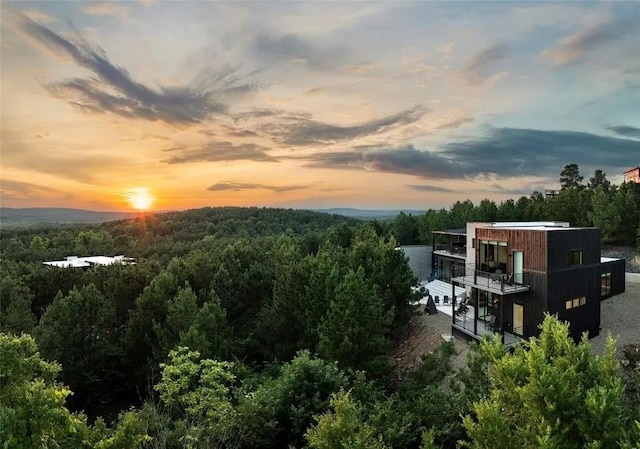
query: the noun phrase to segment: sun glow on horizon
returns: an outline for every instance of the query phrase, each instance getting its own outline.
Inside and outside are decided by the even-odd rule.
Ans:
[[[140,211],[145,211],[149,210],[155,200],[155,199],[150,193],[148,188],[137,188],[133,189],[130,189],[127,195],[127,199],[132,207]]]

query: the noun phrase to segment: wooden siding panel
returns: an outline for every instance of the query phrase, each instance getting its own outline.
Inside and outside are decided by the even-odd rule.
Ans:
[[[513,251],[523,251],[523,267],[524,271],[537,271],[541,272],[546,271],[547,263],[547,232],[545,231],[518,229],[504,229],[478,228],[476,232],[476,240],[493,240],[507,242],[508,255],[507,270],[507,274],[512,272]],[[479,258],[478,252],[476,253],[477,259]]]

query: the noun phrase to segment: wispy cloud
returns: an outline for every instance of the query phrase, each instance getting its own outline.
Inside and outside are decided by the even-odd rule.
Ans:
[[[468,59],[463,65],[461,69],[461,72],[468,81],[475,84],[484,82],[496,74],[491,72],[491,70],[498,63],[506,59],[508,55],[508,50],[506,45],[502,44],[496,44],[485,49],[477,53]]]
[[[86,4],[82,6],[82,11],[88,15],[105,16],[111,16],[120,18],[124,18],[128,16],[129,12],[129,8],[120,2],[110,1],[100,1],[92,3]]]
[[[216,162],[246,160],[261,162],[278,162],[278,160],[267,153],[270,149],[258,145],[249,143],[236,145],[230,142],[225,141],[223,142],[211,142],[197,148],[176,149],[164,150],[180,153],[162,161],[168,164],[178,164],[200,162]]]
[[[610,130],[621,136],[636,138],[640,138],[640,128],[630,126],[620,125],[618,126],[607,126],[606,129]]]
[[[217,183],[207,188],[210,191],[234,191],[257,190],[269,190],[278,193],[308,189],[309,185],[295,185],[279,186],[263,184],[243,183],[228,181]]]
[[[22,13],[30,19],[37,22],[46,24],[51,23],[57,21],[57,19],[39,10],[35,9],[23,10]]]
[[[101,48],[92,46],[80,36],[73,41],[32,20],[24,14],[15,13],[19,29],[55,54],[71,58],[77,65],[93,73],[94,78],[84,79],[78,78],[52,83],[46,86],[51,93],[86,112],[95,113],[111,113],[130,118],[140,118],[150,120],[159,120],[176,125],[202,122],[214,114],[223,113],[227,108],[220,98],[230,94],[249,91],[256,87],[253,83],[238,79],[238,69],[226,67],[215,77],[209,77],[211,84],[195,83],[188,85],[151,88],[133,79],[126,69],[111,62]]]
[[[585,58],[587,53],[621,39],[625,38],[632,32],[637,32],[640,27],[640,16],[609,20],[578,32],[561,40],[558,45],[542,52],[540,56],[552,59],[556,65],[563,65],[574,64],[580,62]]]
[[[336,125],[313,120],[309,118],[288,118],[278,123],[269,123],[261,127],[261,131],[272,135],[274,139],[280,143],[295,146],[323,145],[347,141],[366,136],[378,134],[419,121],[428,112],[426,108],[418,106],[393,115],[352,126]]]
[[[253,43],[253,48],[255,55],[261,60],[272,64],[278,61],[282,61],[295,64],[305,65],[315,69],[328,70],[340,68],[346,64],[352,63],[350,52],[344,46],[332,45],[324,46],[298,35],[292,34],[279,35],[261,34],[255,37]]]
[[[409,185],[408,187],[412,189],[413,190],[430,192],[447,193],[454,192],[454,190],[452,189],[441,187],[429,185]]]
[[[58,198],[67,199],[72,196],[68,194],[65,194],[59,190],[31,183],[6,179],[0,179],[0,195],[5,201],[10,200],[38,200],[52,196],[54,196]]]

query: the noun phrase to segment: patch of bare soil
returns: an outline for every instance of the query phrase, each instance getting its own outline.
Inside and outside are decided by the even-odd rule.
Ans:
[[[402,378],[404,374],[414,369],[421,361],[423,355],[432,354],[445,340],[442,335],[451,336],[451,329],[452,317],[441,312],[431,315],[424,313],[424,306],[417,308],[415,314],[412,318],[409,330],[395,349],[392,362],[396,367],[398,377]],[[456,371],[466,364],[468,346],[467,342],[452,337],[456,353],[450,360],[452,371]]]

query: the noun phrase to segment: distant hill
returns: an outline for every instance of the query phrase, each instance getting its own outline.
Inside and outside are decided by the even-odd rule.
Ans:
[[[0,227],[21,227],[42,224],[86,224],[106,222],[135,217],[136,213],[119,212],[97,211],[68,208],[14,208],[0,207]],[[349,208],[333,208],[329,209],[316,209],[311,211],[325,213],[366,220],[393,220],[401,211],[407,214],[418,215],[423,215],[426,211],[412,210],[373,210]]]
[[[97,223],[122,219],[130,218],[137,214],[132,213],[95,211],[67,208],[14,208],[0,207],[0,227],[15,227],[57,223],[62,224],[79,224]]]
[[[349,217],[372,220],[374,219],[385,220],[395,219],[400,212],[404,212],[405,214],[418,215],[425,215],[425,210],[411,210],[407,209],[397,210],[373,210],[349,208],[332,208],[330,209],[317,209],[313,211],[340,215]]]

